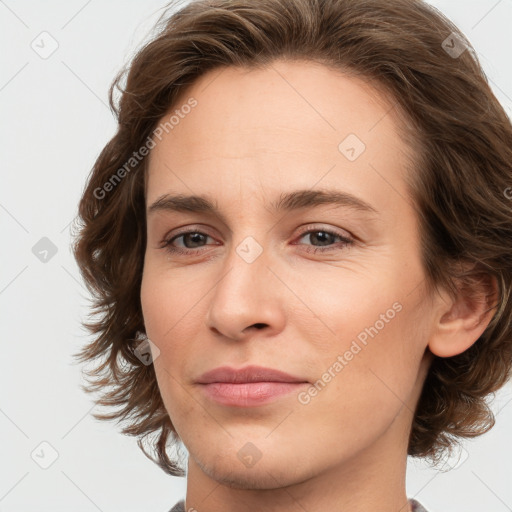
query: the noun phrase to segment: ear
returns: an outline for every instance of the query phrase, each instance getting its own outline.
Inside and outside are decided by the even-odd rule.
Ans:
[[[432,353],[440,357],[450,357],[462,353],[475,343],[485,330],[490,322],[494,314],[498,295],[498,287],[496,277],[486,273],[481,273],[476,276],[472,276],[470,280],[459,280],[457,284],[457,297],[453,298],[445,291],[440,292],[435,302],[435,308],[434,323],[428,347]]]

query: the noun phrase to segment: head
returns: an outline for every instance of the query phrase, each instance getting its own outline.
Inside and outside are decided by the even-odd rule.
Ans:
[[[83,276],[94,296],[98,319],[86,324],[95,338],[78,356],[82,361],[104,360],[88,373],[99,378],[86,389],[104,392],[97,403],[122,409],[96,418],[127,420],[123,432],[142,439],[156,432],[155,461],[171,475],[184,472],[165,450],[181,439],[198,465],[213,475],[227,474],[237,486],[264,484],[265,469],[283,479],[293,466],[299,479],[361,454],[390,432],[404,441],[396,454],[437,459],[460,439],[479,435],[490,429],[495,421],[485,399],[509,379],[512,356],[510,285],[512,281],[510,203],[512,124],[490,89],[471,44],[445,16],[423,2],[404,0],[266,0],[194,1],[161,22],[161,29],[111,85],[110,100],[119,122],[118,130],[96,161],[79,206],[80,229],[73,249]],[[198,381],[204,372],[225,364],[237,368],[250,364],[271,367],[293,374],[307,383],[293,394],[259,408],[226,408],[206,398]],[[232,468],[242,449],[262,453],[261,472],[243,476]],[[151,339],[152,365],[140,357],[139,343]],[[443,41],[454,36],[461,54],[446,51]],[[117,107],[112,99],[116,86],[123,90]]]

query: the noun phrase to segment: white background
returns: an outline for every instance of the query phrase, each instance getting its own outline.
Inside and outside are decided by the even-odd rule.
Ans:
[[[118,510],[164,512],[185,495],[186,479],[169,477],[140,452],[134,439],[117,433],[115,423],[100,423],[90,416],[93,398],[80,391],[80,368],[72,363],[71,354],[76,353],[87,337],[79,322],[88,314],[87,295],[70,250],[70,224],[75,216],[85,180],[99,152],[115,132],[115,120],[108,107],[107,92],[114,75],[148,36],[165,3],[158,1],[18,1],[0,1],[1,64],[0,68],[1,162],[0,216],[2,233],[2,263],[0,273],[0,307],[2,326],[2,368],[0,386],[0,511],[111,512]],[[427,468],[421,463],[409,460],[407,491],[431,512],[512,512],[512,385],[498,393],[492,407],[497,413],[497,425],[489,433],[465,445],[467,452],[454,470],[444,473]],[[512,0],[436,1],[431,2],[445,13],[465,32],[477,51],[495,93],[510,115],[512,91]],[[41,59],[30,44],[43,31],[48,31],[60,46],[48,59]],[[45,440],[58,452],[58,459],[47,469],[40,468],[30,455]],[[42,237],[50,238],[58,252],[44,264],[31,251]],[[52,451],[46,447],[45,458]]]

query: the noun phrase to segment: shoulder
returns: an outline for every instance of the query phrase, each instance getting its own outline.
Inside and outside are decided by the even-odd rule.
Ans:
[[[412,512],[427,512],[427,510],[417,501],[413,499],[409,500],[412,508]],[[169,512],[185,512],[185,500],[181,500],[175,504],[170,510]]]
[[[409,499],[409,504],[410,502],[412,512],[428,512],[419,502],[413,499]]]
[[[181,500],[175,504],[170,510],[169,512],[185,512],[185,501],[183,500]]]
[[[427,510],[417,501],[413,499],[409,500],[412,508],[412,512],[427,512]],[[182,500],[175,504],[169,512],[185,512],[185,502],[186,501]]]

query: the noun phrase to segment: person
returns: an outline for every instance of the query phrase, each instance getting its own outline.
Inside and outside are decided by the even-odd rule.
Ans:
[[[512,364],[511,306],[512,246],[511,200],[512,124],[491,90],[472,46],[456,26],[431,5],[418,0],[194,0],[158,20],[158,32],[114,79],[109,98],[118,120],[118,130],[97,158],[79,203],[79,227],[72,250],[94,300],[97,319],[85,324],[95,337],[76,357],[83,362],[97,361],[86,391],[101,392],[98,405],[122,408],[95,418],[125,420],[123,433],[135,436],[142,451],[170,475],[187,477],[186,497],[171,509],[204,512],[322,510],[421,512],[427,508],[405,492],[407,456],[438,462],[464,439],[486,433],[496,421],[485,399],[509,381]],[[166,450],[187,447],[187,469]],[[150,454],[143,444],[152,433],[157,435]],[[116,106],[114,91],[122,91]]]

